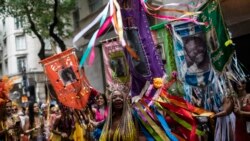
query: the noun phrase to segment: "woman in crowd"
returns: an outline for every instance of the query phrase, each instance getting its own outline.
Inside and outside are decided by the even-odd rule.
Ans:
[[[41,116],[39,111],[39,107],[38,103],[30,103],[29,106],[28,112],[29,118],[26,119],[24,127],[24,133],[30,135],[30,140],[33,141],[41,141],[45,140],[44,135],[44,124],[43,117]]]
[[[14,117],[12,113],[13,113],[12,106],[12,102],[10,101],[8,101],[1,107],[0,112],[1,110],[0,121],[0,140],[3,141],[18,141],[20,137],[21,130],[20,119],[18,117]]]
[[[94,127],[98,127],[96,126],[100,125],[100,123],[104,122],[107,117],[108,113],[107,99],[105,95],[103,94],[99,94],[101,95],[97,95],[95,98],[95,102],[97,106],[98,107],[92,107],[92,110],[95,115],[95,121],[91,120],[90,121]]]
[[[142,141],[146,140],[146,138],[140,134],[139,130],[136,129],[132,114],[130,102],[127,101],[127,94],[125,87],[118,88],[111,93],[111,100],[109,106],[109,114],[106,121],[103,129],[101,134],[100,141],[107,141],[105,140],[114,141],[118,140],[129,141],[134,141],[138,140]]]
[[[60,109],[61,111],[61,116],[56,118],[55,122],[51,131],[54,134],[51,137],[51,141],[71,141],[72,139],[70,137],[73,131],[75,124],[73,112],[69,109],[63,106],[62,105]]]
[[[234,111],[236,115],[236,128],[235,133],[236,137],[236,141],[248,141],[250,138],[250,94],[246,92],[246,83],[245,81],[241,81],[240,84],[237,85],[237,90],[238,98],[236,102],[235,101]]]

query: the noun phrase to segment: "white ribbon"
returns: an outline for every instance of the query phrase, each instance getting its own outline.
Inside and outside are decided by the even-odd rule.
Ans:
[[[110,3],[108,2],[105,8],[94,20],[94,21],[91,22],[88,26],[83,29],[76,35],[75,36],[73,39],[73,47],[77,48],[76,43],[83,35],[97,23],[107,12],[109,7]]]

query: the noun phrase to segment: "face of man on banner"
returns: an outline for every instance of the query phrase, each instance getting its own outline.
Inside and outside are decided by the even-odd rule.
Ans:
[[[189,36],[184,39],[184,45],[185,57],[187,65],[188,72],[191,73],[203,72],[209,69],[209,60],[207,52],[207,48],[206,43],[202,37],[196,36]]]
[[[61,78],[61,79],[65,86],[68,84],[69,84],[76,81],[77,79],[77,78],[73,70],[72,66],[65,68],[59,71],[59,75]]]

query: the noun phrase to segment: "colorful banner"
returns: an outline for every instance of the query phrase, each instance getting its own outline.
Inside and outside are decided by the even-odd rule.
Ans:
[[[200,9],[201,12],[202,10],[202,14],[199,15],[199,21],[208,23],[207,25],[203,26],[203,29],[206,33],[206,38],[208,42],[209,49],[211,53],[211,59],[214,69],[219,72],[222,72],[227,63],[229,62],[234,50],[233,46],[231,45],[229,36],[224,23],[219,3],[217,0],[210,0],[205,6]]]
[[[79,70],[77,57],[76,57],[74,49],[71,48],[59,54],[52,56],[41,61],[44,67],[45,71],[46,74],[56,93],[57,97],[58,100],[63,104],[71,108],[80,109],[84,108],[86,106],[90,92],[90,88],[89,86],[82,70]]]
[[[198,25],[196,25],[193,23],[180,23],[182,24],[175,25],[173,28],[174,36],[175,54],[179,75],[179,77],[187,84],[193,86],[203,87],[207,85],[212,82],[213,78],[214,75],[212,70],[211,69],[211,65],[209,56],[208,51],[207,41],[205,37],[205,33],[202,30],[202,26]]]
[[[174,51],[173,40],[169,30],[166,26],[167,26],[166,23],[162,23],[162,24],[155,25],[151,27],[152,36],[154,41],[156,45],[156,48],[162,59],[165,69],[166,73],[171,76],[171,74],[173,71],[177,71],[176,64],[174,56]]]
[[[152,82],[153,78],[159,77],[163,77],[164,73],[164,68],[160,56],[156,52],[155,46],[150,31],[149,26],[146,15],[140,2],[141,1],[135,0],[130,1],[118,0],[121,7],[121,11],[124,28],[125,39],[127,39],[127,44],[135,51],[139,58],[134,58],[127,54],[127,58],[132,78],[131,91],[132,96],[136,96],[139,95],[146,82],[148,81]],[[153,91],[149,97],[153,97],[154,93]]]
[[[114,39],[115,40],[105,41],[104,41],[102,45],[104,64],[106,80],[107,83],[110,87],[112,84],[119,83],[126,84],[129,82],[129,78],[130,78],[128,65],[126,59],[125,52],[124,54],[124,49],[118,40]]]

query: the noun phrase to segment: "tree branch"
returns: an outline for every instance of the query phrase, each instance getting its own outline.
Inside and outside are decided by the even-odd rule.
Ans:
[[[39,39],[41,46],[41,48],[38,54],[38,55],[40,59],[41,60],[45,58],[45,43],[42,36],[40,35],[35,25],[35,23],[34,23],[30,14],[31,13],[27,6],[24,6],[26,13],[27,18],[28,16],[28,21],[30,24],[30,28],[37,37]]]
[[[58,22],[57,12],[58,8],[58,0],[54,0],[54,12],[53,23],[50,24],[49,32],[51,37],[57,42],[62,51],[66,50],[66,46],[64,42],[58,35],[54,33],[55,27],[57,26]]]

